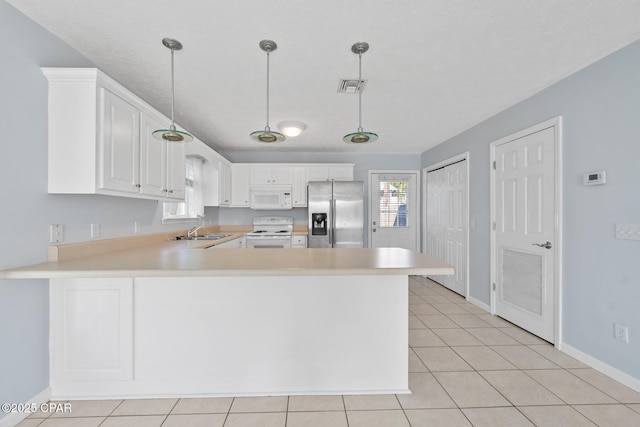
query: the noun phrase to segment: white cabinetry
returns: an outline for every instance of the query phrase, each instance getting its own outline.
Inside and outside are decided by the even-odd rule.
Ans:
[[[232,164],[231,169],[231,205],[235,207],[249,207],[249,190],[250,186],[249,181],[249,166],[245,164]]]
[[[293,168],[294,181],[292,190],[293,204],[294,207],[307,207],[307,191],[306,168],[304,167],[298,166]]]
[[[307,246],[307,235],[302,235],[294,234],[292,237],[292,248],[306,248]]]
[[[232,180],[231,173],[231,165],[226,162],[221,160],[219,163],[219,206],[229,206],[231,203],[231,184]]]
[[[184,182],[185,172],[184,168],[185,144],[179,144],[156,140],[152,135],[153,130],[168,128],[169,122],[158,117],[154,117],[145,113],[140,113],[141,130],[140,135],[140,192],[144,194],[175,199],[184,199],[185,191]]]
[[[184,198],[184,145],[152,139],[150,132],[158,128],[167,128],[169,120],[146,103],[100,71],[94,68],[42,68],[43,72],[49,83],[48,193],[103,194],[133,197],[180,200]]]
[[[241,237],[210,247],[209,249],[234,248],[245,248],[246,246],[246,240],[245,236],[241,236]]]
[[[354,164],[346,164],[342,165],[338,164],[314,164],[308,166],[306,169],[306,181],[324,181],[328,180],[349,181],[353,180],[354,172]]]
[[[92,381],[134,380],[133,321],[133,278],[84,278],[82,279],[50,279],[51,369],[51,384],[54,388],[61,383],[91,384]]]
[[[289,185],[293,183],[293,172],[292,168],[288,166],[284,166],[264,164],[251,165],[250,172],[250,185]]]

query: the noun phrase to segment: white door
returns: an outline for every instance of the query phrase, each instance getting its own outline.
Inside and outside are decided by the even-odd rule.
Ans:
[[[552,126],[495,145],[494,198],[495,231],[494,236],[494,268],[495,286],[493,298],[496,314],[550,342],[555,342],[556,300],[556,191],[555,172],[556,128]]]
[[[417,172],[405,173],[385,172],[387,173],[370,173],[369,187],[370,195],[370,247],[399,247],[417,251],[418,219],[417,188]]]
[[[436,258],[441,259],[454,267],[455,271],[454,275],[446,276],[436,276],[430,277],[446,287],[466,297],[467,289],[467,238],[468,232],[467,181],[467,160],[462,160],[427,172],[427,194],[426,198],[427,208],[427,253]]]

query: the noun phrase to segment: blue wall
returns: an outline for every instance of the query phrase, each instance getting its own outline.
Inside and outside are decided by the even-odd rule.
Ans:
[[[489,146],[491,142],[556,116],[563,116],[563,293],[563,342],[640,380],[640,311],[637,306],[640,301],[640,241],[615,239],[615,223],[640,223],[640,42],[636,42],[461,134],[422,154],[421,163],[424,167],[465,151],[470,151],[470,219],[474,220],[476,226],[470,229],[470,295],[486,304],[490,303],[490,199]],[[582,185],[583,173],[606,169],[608,183],[603,186],[587,187]],[[615,340],[613,334],[614,321],[629,326],[630,344]]]
[[[54,36],[13,8],[4,1],[0,1],[0,38],[4,40],[0,73],[0,127],[2,134],[0,161],[0,179],[2,194],[0,214],[0,270],[47,261],[48,230],[51,223],[64,224],[65,242],[89,241],[91,223],[101,223],[101,238],[119,237],[133,234],[133,221],[140,221],[143,234],[171,229],[187,229],[191,224],[163,226],[160,219],[161,204],[155,201],[86,195],[47,195],[47,83],[39,67],[92,67],[92,63]],[[0,280],[0,402],[25,402],[48,388],[49,384],[48,311],[48,280]],[[0,412],[0,418],[7,415]]]

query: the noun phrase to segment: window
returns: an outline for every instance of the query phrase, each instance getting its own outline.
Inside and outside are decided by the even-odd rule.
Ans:
[[[408,211],[407,202],[408,181],[389,181],[379,180],[380,187],[379,210],[380,227],[406,227]]]
[[[184,220],[190,220],[204,217],[204,198],[202,185],[203,175],[203,159],[198,156],[187,156],[185,160],[185,202],[164,202],[163,207],[163,222],[178,222]]]

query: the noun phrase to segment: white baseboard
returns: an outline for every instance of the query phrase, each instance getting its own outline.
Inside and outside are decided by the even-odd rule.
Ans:
[[[13,427],[19,423],[31,414],[27,412],[12,412],[0,419],[0,427]],[[47,388],[32,398],[27,400],[26,402],[13,402],[16,403],[27,403],[34,404],[38,409],[43,404],[49,402],[51,395],[51,389]]]
[[[490,306],[479,300],[468,295],[467,300],[468,302],[483,309],[489,313],[491,313],[491,309]]]
[[[627,386],[635,391],[640,393],[640,379],[633,377],[628,374],[617,369],[565,343],[561,343],[559,350],[590,366],[594,369]]]

